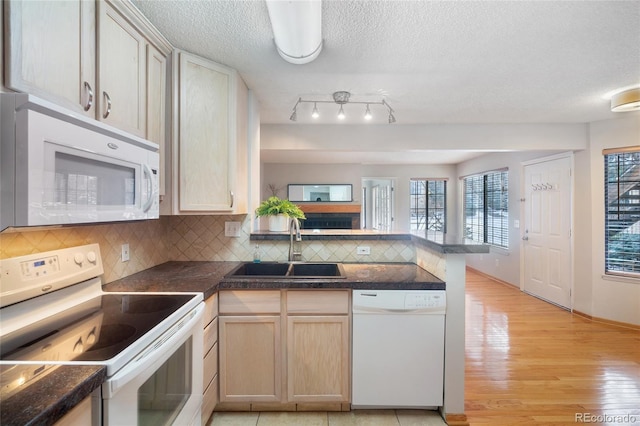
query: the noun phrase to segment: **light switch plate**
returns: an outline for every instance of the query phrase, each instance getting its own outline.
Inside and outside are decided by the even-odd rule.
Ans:
[[[129,244],[127,243],[121,245],[121,260],[122,262],[126,262],[130,260],[130,251]]]
[[[228,237],[240,237],[240,231],[241,223],[236,221],[229,221],[225,222],[225,236]]]

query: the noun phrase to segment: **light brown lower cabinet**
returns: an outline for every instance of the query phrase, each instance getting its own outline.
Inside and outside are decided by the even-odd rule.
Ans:
[[[281,402],[281,359],[280,316],[220,316],[220,402]]]
[[[287,318],[287,388],[288,400],[292,402],[349,402],[350,363],[349,354],[349,316],[296,316]]]
[[[220,372],[220,405],[217,409],[228,410],[281,409],[285,410],[328,409],[326,404],[333,404],[340,410],[350,401],[350,290],[239,290],[220,292],[219,342]]]

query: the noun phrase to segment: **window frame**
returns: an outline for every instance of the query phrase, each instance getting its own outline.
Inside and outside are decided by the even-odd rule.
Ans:
[[[499,169],[462,177],[463,216],[462,225],[462,231],[464,238],[484,244],[507,250],[509,249],[509,169]],[[501,186],[496,191],[496,184],[499,180]],[[494,211],[501,212],[496,215]]]
[[[603,150],[603,169],[604,239],[604,274],[608,277],[624,277],[636,280],[640,278],[640,251],[635,248],[640,246],[640,220],[629,224],[628,221],[640,216],[640,147],[627,147]],[[637,199],[624,198],[624,195],[632,192]],[[616,251],[616,258],[612,258],[611,251]],[[638,170],[637,177],[633,175],[634,169]],[[611,202],[612,193],[615,198]],[[626,235],[631,238],[622,238]],[[627,175],[630,171],[632,175]],[[613,176],[609,175],[613,172]]]
[[[409,191],[410,201],[409,209],[410,219],[410,231],[427,231],[428,230],[447,233],[447,183],[448,179],[442,178],[411,178]],[[412,218],[414,213],[418,214],[424,210],[425,223],[423,228],[415,227]],[[436,220],[437,223],[430,224],[430,212],[439,213],[440,220]],[[436,185],[442,183],[443,185],[441,193],[437,188],[435,192],[429,192],[430,183]],[[423,184],[425,192],[418,192],[414,191],[414,184]],[[438,207],[436,199],[442,197],[442,207]],[[424,200],[424,208],[419,207],[419,199]],[[431,227],[440,225],[440,229],[434,229]]]

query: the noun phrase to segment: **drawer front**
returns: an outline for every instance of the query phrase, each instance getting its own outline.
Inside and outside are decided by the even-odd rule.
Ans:
[[[204,329],[203,350],[205,354],[209,352],[218,339],[218,319],[216,318]]]
[[[348,314],[350,305],[349,298],[349,290],[291,290],[287,292],[287,313],[292,314]]]
[[[205,383],[205,390],[203,394],[202,410],[201,419],[201,424],[206,425],[214,410],[218,402],[218,378],[216,375],[212,381],[207,388]]]
[[[217,342],[210,351],[205,356],[203,361],[204,365],[203,368],[204,372],[203,381],[203,386],[207,386],[213,379],[218,372],[218,347]]]
[[[219,303],[219,310],[220,314],[279,314],[281,310],[280,297],[280,290],[234,290],[232,291],[223,291],[219,293],[220,302]]]
[[[205,301],[205,310],[203,320],[205,326],[209,324],[218,314],[218,295],[214,294]]]

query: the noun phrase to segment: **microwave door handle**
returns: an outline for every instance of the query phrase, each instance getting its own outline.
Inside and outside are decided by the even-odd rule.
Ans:
[[[143,212],[148,212],[152,206],[154,198],[153,189],[153,179],[152,172],[146,164],[142,164],[143,171],[143,175],[148,177],[147,181],[148,189],[147,193],[148,197],[146,201],[143,206]]]

